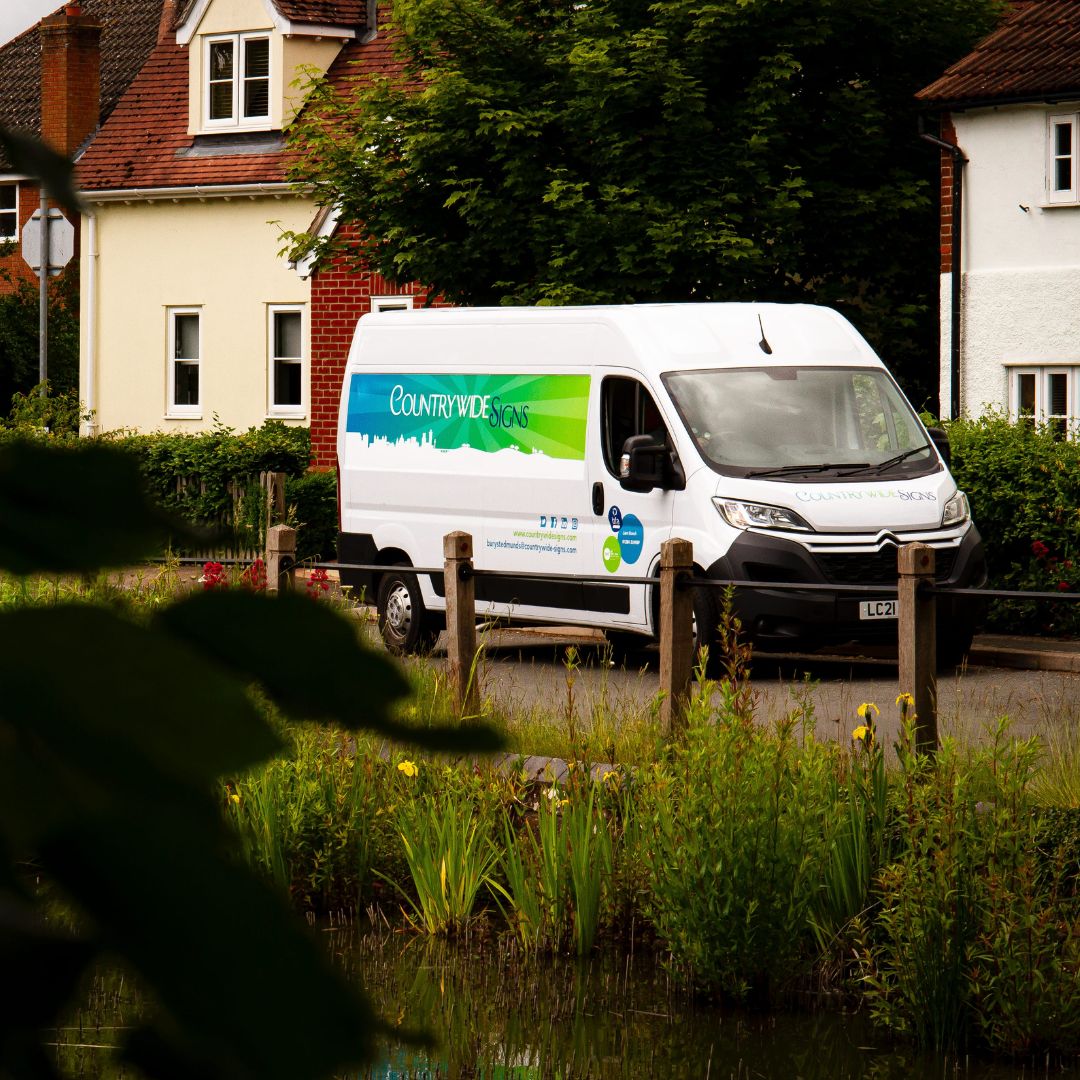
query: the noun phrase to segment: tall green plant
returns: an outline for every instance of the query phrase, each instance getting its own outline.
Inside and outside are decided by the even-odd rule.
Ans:
[[[401,889],[409,909],[405,914],[413,926],[432,935],[452,935],[463,929],[471,918],[480,890],[490,883],[499,856],[491,834],[491,818],[479,812],[470,792],[451,788],[421,802],[404,803],[398,810],[397,819],[401,840],[416,896],[415,900]]]
[[[808,926],[827,856],[828,820],[833,811],[829,787],[831,753],[811,739],[799,747],[787,722],[765,731],[750,720],[724,713],[711,717],[706,703],[712,687],[705,683],[690,716],[685,740],[671,749],[671,763],[656,767],[639,796],[635,847],[649,869],[648,915],[677,960],[689,968],[695,981],[739,1000],[767,1000],[778,986],[809,972],[814,952]]]
[[[590,784],[587,797],[580,795],[572,801],[566,810],[565,825],[569,848],[569,874],[574,913],[573,931],[577,955],[584,956],[592,950],[600,924],[603,900],[610,886],[613,856],[613,847],[607,821],[596,800],[594,787]]]
[[[1039,825],[1028,790],[1037,747],[1034,741],[1009,738],[1007,719],[997,724],[989,746],[965,757],[948,741],[934,761],[913,751],[909,726],[900,749],[903,797],[901,850],[877,878],[881,905],[860,963],[873,1017],[891,1029],[908,1035],[921,1045],[943,1050],[972,1040],[999,1052],[1022,1053],[1048,1049],[1071,1051],[1080,1046],[1080,925],[1073,895],[1061,895],[1062,876],[1040,872]]]
[[[856,750],[854,755],[838,749],[833,770],[827,779],[827,802],[835,808],[821,887],[810,917],[811,926],[822,953],[836,955],[844,951],[853,923],[865,915],[871,900],[871,882],[884,861],[888,796],[889,788],[883,749],[877,737],[872,713],[876,706],[863,704],[859,715],[865,722],[857,726],[853,734]],[[902,701],[906,716],[909,701]],[[897,703],[911,696],[902,694]]]

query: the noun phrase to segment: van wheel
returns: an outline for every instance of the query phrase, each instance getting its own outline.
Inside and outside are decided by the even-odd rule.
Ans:
[[[936,627],[937,665],[939,671],[943,673],[951,673],[963,664],[971,648],[975,629],[974,622],[946,622],[939,620]]]
[[[434,645],[440,630],[438,622],[425,608],[415,575],[393,568],[382,575],[377,600],[378,626],[387,650],[396,655],[411,654],[430,650]]]
[[[720,612],[712,589],[694,588],[693,593],[693,656],[695,668],[700,667],[700,650],[704,647],[708,648],[708,661],[705,674],[710,678],[715,678],[722,669],[722,662],[719,631]]]
[[[608,630],[606,634],[608,654],[614,667],[619,668],[624,667],[634,669],[641,666],[647,662],[643,654],[650,643],[651,639],[640,634]]]

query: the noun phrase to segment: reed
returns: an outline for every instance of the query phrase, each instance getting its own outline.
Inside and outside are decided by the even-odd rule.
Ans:
[[[416,898],[397,885],[406,905],[403,910],[409,923],[415,928],[431,935],[454,935],[472,919],[479,892],[492,881],[492,872],[498,860],[498,851],[492,839],[490,819],[481,815],[471,799],[452,789],[428,800],[403,804],[397,812],[396,820]]]

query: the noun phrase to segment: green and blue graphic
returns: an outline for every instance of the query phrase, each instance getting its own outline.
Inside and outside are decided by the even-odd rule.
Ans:
[[[622,564],[632,565],[638,562],[643,551],[644,527],[639,518],[633,514],[624,515],[618,506],[613,505],[609,510],[608,519],[613,535],[606,537],[602,547],[603,566],[610,572],[616,572]]]
[[[346,431],[393,443],[402,440],[431,445],[442,451],[467,447],[490,454],[507,448],[571,460],[584,460],[590,377],[583,375],[537,375],[353,373],[350,381]]]

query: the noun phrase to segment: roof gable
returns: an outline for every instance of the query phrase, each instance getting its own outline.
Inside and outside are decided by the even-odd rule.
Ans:
[[[80,0],[84,14],[97,19],[103,24],[101,39],[101,123],[111,114],[125,90],[145,62],[155,44],[162,13],[163,0]],[[0,125],[39,136],[41,129],[40,106],[41,59],[39,29],[35,25],[0,48]],[[11,168],[0,151],[0,172]],[[54,14],[64,11],[61,4]]]
[[[277,30],[284,33],[303,33],[306,27],[316,27],[323,31],[333,28],[342,28],[350,31],[366,23],[368,8],[366,0],[262,0],[268,15]],[[189,43],[213,0],[181,0],[177,16],[177,41],[183,45]]]
[[[981,41],[973,51],[946,70],[942,76],[916,95],[922,102],[956,109],[981,105],[1060,100],[1080,98],[1080,0],[1022,0],[1012,5],[1014,11],[999,28]]]

